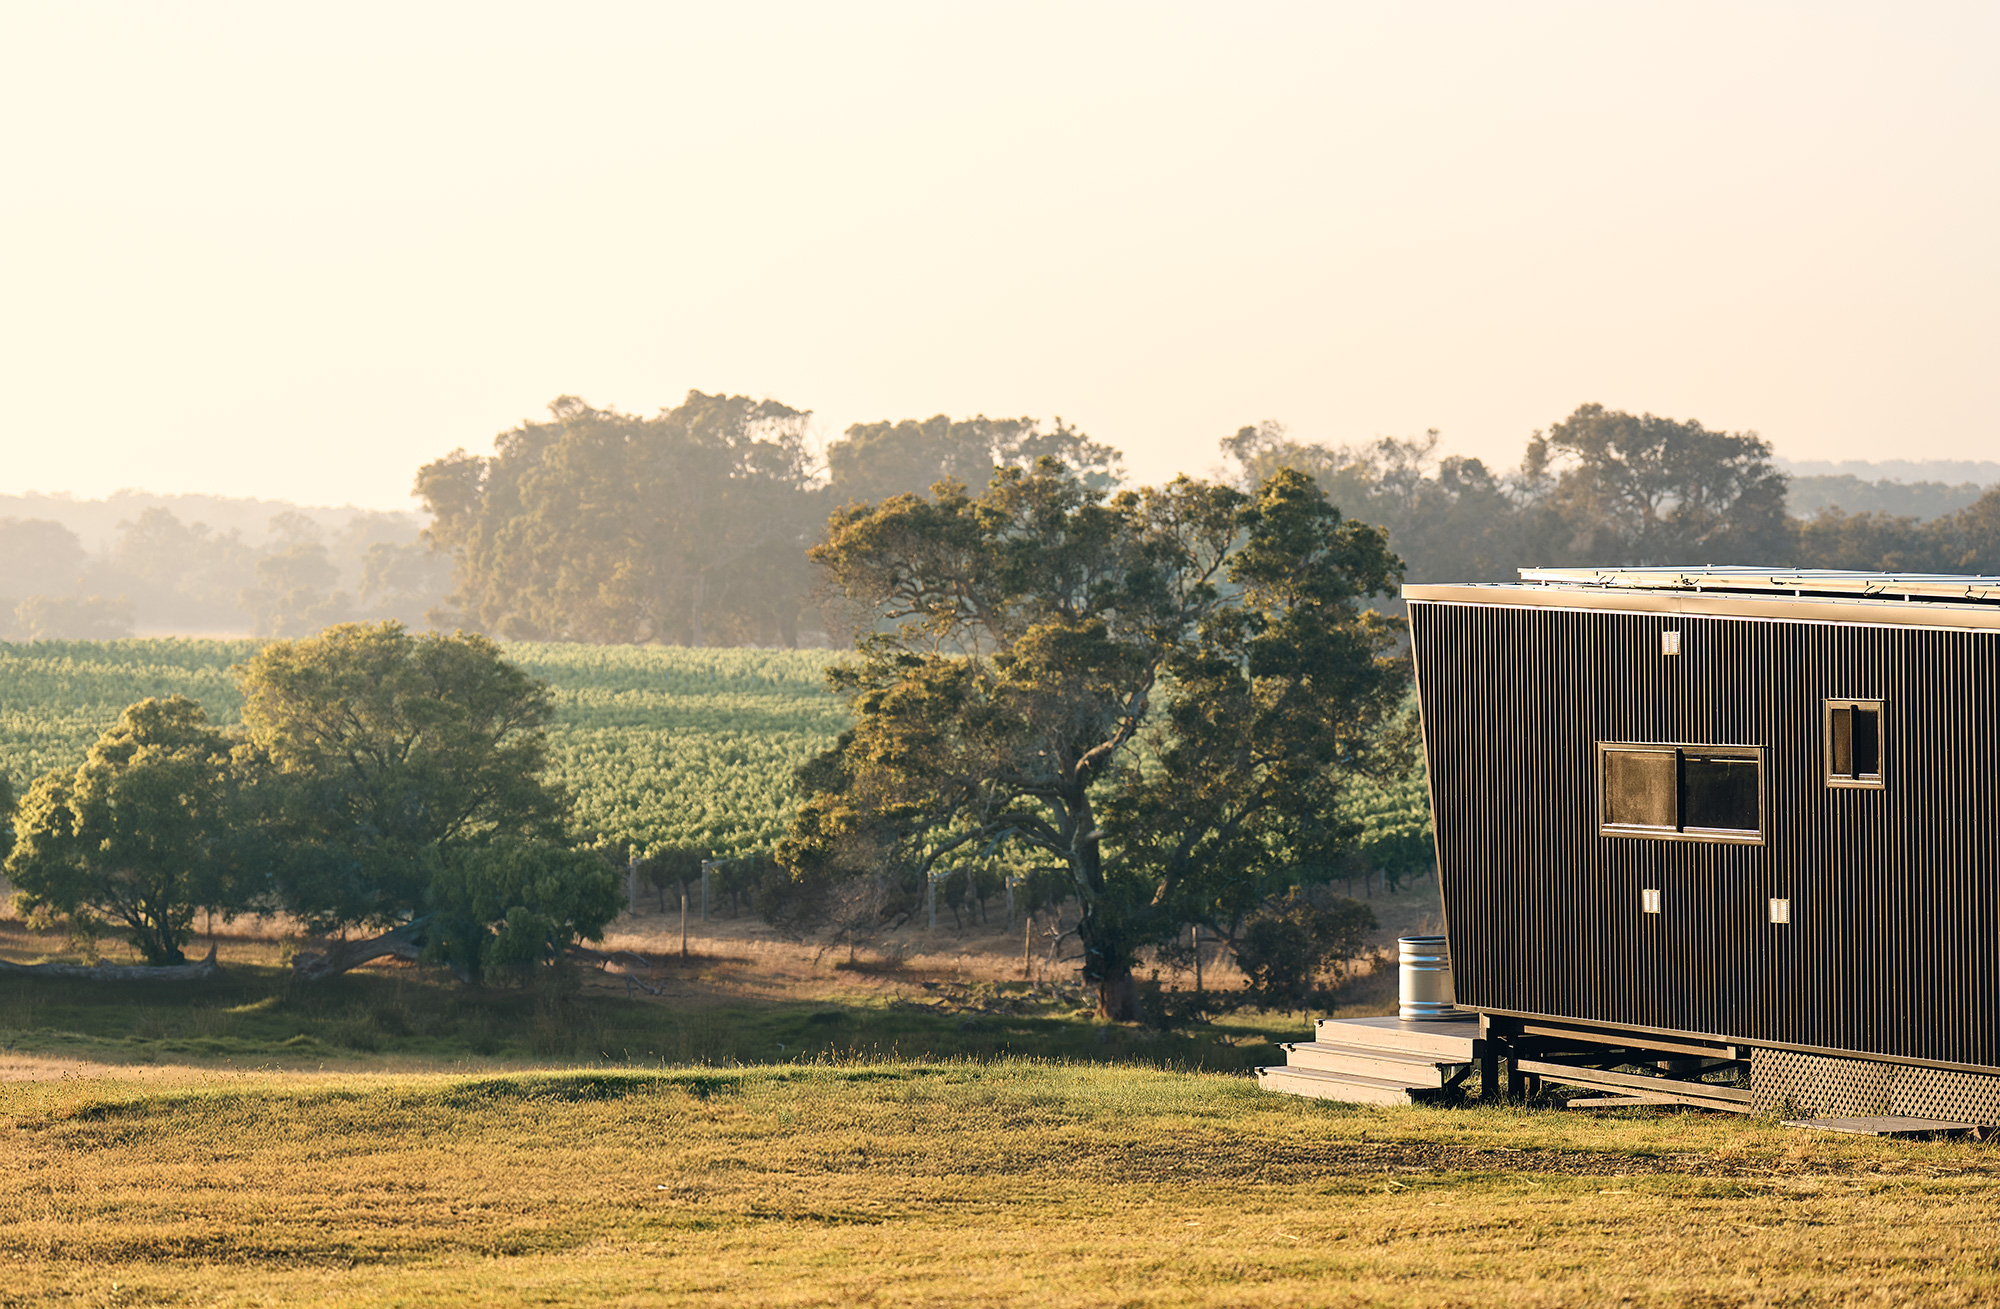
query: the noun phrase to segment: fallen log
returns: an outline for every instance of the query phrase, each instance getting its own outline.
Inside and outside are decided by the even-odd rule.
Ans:
[[[224,972],[217,962],[215,946],[211,945],[210,953],[199,962],[176,965],[123,965],[103,964],[91,965],[48,963],[29,965],[0,960],[0,975],[42,976],[97,981],[180,981],[203,980],[219,976]]]
[[[315,981],[343,973],[375,959],[391,957],[414,961],[420,961],[427,939],[427,929],[432,919],[432,915],[424,915],[377,937],[357,941],[336,943],[321,951],[307,951],[297,954],[292,962],[295,977],[301,980]]]
[[[628,960],[657,974],[659,965],[657,961],[630,951],[601,952],[573,943],[568,950],[570,956],[598,964],[601,970],[608,971],[607,965],[622,960]],[[621,974],[627,985],[628,996],[637,988],[657,997],[662,994],[660,989],[635,976],[629,972]]]

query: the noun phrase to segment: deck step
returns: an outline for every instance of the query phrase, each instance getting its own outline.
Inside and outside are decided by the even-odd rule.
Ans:
[[[1463,1065],[1438,1061],[1435,1055],[1412,1055],[1375,1047],[1331,1043],[1322,1041],[1283,1044],[1282,1048],[1287,1052],[1287,1066],[1388,1081],[1407,1087],[1440,1088]]]
[[[1277,1066],[1257,1068],[1259,1086],[1267,1090],[1348,1103],[1375,1105],[1407,1105],[1415,1103],[1422,1093],[1392,1081],[1327,1072],[1301,1067]]]
[[[1395,1017],[1382,1017],[1322,1020],[1315,1025],[1315,1043],[1383,1049],[1405,1057],[1418,1057],[1453,1063],[1469,1063],[1476,1058],[1479,1024],[1475,1016],[1457,1020],[1402,1020]]]

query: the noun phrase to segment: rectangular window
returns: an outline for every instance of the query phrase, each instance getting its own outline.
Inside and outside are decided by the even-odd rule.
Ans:
[[[1762,748],[1750,746],[1727,746],[1599,743],[1600,833],[1666,839],[1759,842],[1763,839]]]
[[[1826,781],[1831,786],[1879,788],[1883,786],[1884,702],[1877,700],[1827,700],[1825,704],[1825,733]]]

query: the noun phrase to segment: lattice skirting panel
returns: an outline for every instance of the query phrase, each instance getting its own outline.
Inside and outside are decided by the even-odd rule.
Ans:
[[[1751,1056],[1751,1089],[1756,1110],[1804,1118],[1895,1116],[2000,1125],[2000,1077],[1856,1059],[1756,1049]]]

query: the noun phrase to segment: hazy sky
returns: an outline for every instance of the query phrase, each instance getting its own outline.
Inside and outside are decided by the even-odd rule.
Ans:
[[[401,507],[418,464],[537,415],[559,393],[648,413],[696,388],[767,395],[814,411],[827,437],[854,421],[945,413],[1062,416],[1121,449],[1142,478],[1213,466],[1217,438],[1266,417],[1311,440],[1346,441],[1440,428],[1447,446],[1511,465],[1528,435],[1586,401],[1760,431],[1792,458],[1995,458],[2000,391],[2000,5],[1842,4],[969,4],[297,4],[0,2],[0,491],[198,490]]]

